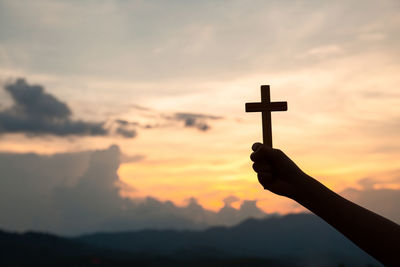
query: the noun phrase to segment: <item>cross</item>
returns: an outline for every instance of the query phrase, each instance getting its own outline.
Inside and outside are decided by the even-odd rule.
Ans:
[[[262,112],[262,119],[263,139],[263,143],[268,146],[272,148],[272,136],[271,113],[273,111],[287,111],[287,102],[271,102],[270,97],[270,85],[261,85],[261,102],[255,103],[246,103],[246,112]]]

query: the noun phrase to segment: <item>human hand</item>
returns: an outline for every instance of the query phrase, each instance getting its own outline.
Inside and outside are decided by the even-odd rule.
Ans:
[[[313,179],[307,175],[288,157],[280,150],[271,148],[259,143],[255,143],[252,147],[253,152],[250,157],[254,163],[253,168],[257,174],[259,182],[264,188],[269,190],[274,193],[291,198],[296,200],[299,194],[301,194],[302,190],[305,186],[308,180]]]

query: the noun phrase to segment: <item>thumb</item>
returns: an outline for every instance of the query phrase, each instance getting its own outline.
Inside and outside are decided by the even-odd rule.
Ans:
[[[258,142],[254,143],[252,146],[252,150],[255,151],[259,149],[262,145],[262,143]]]

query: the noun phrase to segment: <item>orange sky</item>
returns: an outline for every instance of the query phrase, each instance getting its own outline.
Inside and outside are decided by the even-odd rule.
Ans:
[[[292,202],[262,190],[252,170],[249,158],[251,144],[261,140],[261,119],[259,114],[244,112],[244,103],[260,101],[259,85],[270,84],[272,101],[287,101],[290,110],[273,114],[273,135],[275,147],[282,149],[304,170],[336,191],[358,186],[358,180],[367,177],[373,178],[377,187],[400,188],[400,183],[391,172],[399,169],[400,143],[400,115],[399,6],[397,1],[365,1],[358,7],[357,1],[326,3],[314,1],[296,1],[292,4],[261,1],[245,5],[238,0],[219,4],[209,1],[202,3],[188,2],[177,4],[133,2],[129,4],[113,1],[96,4],[88,2],[84,7],[67,1],[55,3],[43,1],[36,5],[1,0],[0,17],[14,28],[0,27],[0,80],[2,84],[18,77],[25,77],[29,82],[41,84],[51,93],[72,107],[74,117],[100,121],[121,119],[154,125],[162,124],[162,115],[183,112],[218,116],[222,119],[206,120],[211,129],[204,131],[182,127],[183,123],[138,130],[138,136],[132,139],[113,137],[27,137],[21,134],[7,134],[1,136],[0,151],[51,153],[105,148],[113,144],[118,144],[125,155],[144,155],[141,161],[120,164],[119,173],[120,179],[133,187],[134,191],[120,193],[125,196],[136,197],[151,196],[183,205],[189,197],[195,197],[207,208],[215,210],[222,207],[224,198],[231,195],[244,199],[256,199],[263,210],[270,212],[298,211],[298,207]],[[0,91],[0,108],[9,106],[11,101],[5,92]],[[68,18],[77,12],[81,15],[76,21]]]

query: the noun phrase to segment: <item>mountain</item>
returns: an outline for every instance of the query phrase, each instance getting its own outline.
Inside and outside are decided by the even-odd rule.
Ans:
[[[33,264],[37,265],[67,261],[72,262],[77,259],[83,257],[87,257],[95,251],[91,247],[73,240],[68,239],[55,236],[50,234],[29,232],[22,234],[0,231],[0,266],[7,266],[11,265],[15,266]]]
[[[27,233],[23,234],[0,232],[0,265],[5,266],[12,263],[50,263],[67,266],[76,265],[85,266],[97,263],[110,266],[122,265],[159,266],[338,266],[342,264],[346,266],[381,266],[377,262],[316,216],[309,214],[294,214],[266,219],[249,219],[233,227],[215,227],[200,231],[148,230],[111,233],[97,233],[71,238],[63,238],[47,234],[33,233]]]
[[[101,248],[113,249],[133,253],[154,253],[160,255],[173,255],[178,258],[191,257],[203,257],[226,258],[235,257],[284,259],[287,263],[315,266],[336,266],[343,263],[351,264],[352,266],[372,264],[379,265],[376,261],[315,215],[307,214],[294,214],[285,216],[262,219],[249,219],[234,227],[216,227],[203,231],[170,231],[151,230],[117,233],[100,233],[83,236],[77,239],[83,242]]]
[[[92,266],[94,265],[105,266],[204,266],[285,266],[281,261],[262,258],[248,258],[234,257],[222,259],[214,257],[205,257],[203,253],[207,253],[210,251],[199,249],[196,253],[202,254],[201,258],[194,255],[186,258],[160,255],[151,251],[144,253],[128,253],[123,251],[110,249],[105,249],[85,244],[75,239],[59,237],[50,234],[29,232],[23,234],[0,231],[0,266]]]

